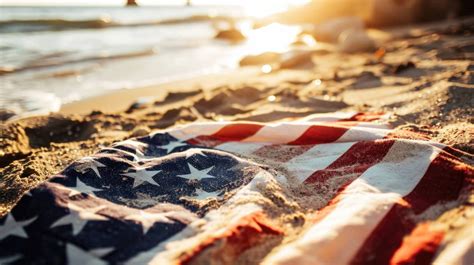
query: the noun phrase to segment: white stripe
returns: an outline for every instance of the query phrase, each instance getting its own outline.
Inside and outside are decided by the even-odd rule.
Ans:
[[[367,122],[360,122],[356,127],[363,128],[367,128],[384,129],[392,129],[389,125],[381,123]]]
[[[323,169],[327,167],[336,160],[348,150],[356,142],[349,142],[345,143],[339,143],[323,144],[317,145],[307,151],[303,154],[294,158],[284,164],[288,170],[289,174],[297,178],[301,183],[305,180],[312,174],[316,171]]]
[[[235,153],[241,155],[249,155],[253,153],[259,149],[264,146],[268,145],[270,144],[258,143],[252,143],[232,142],[228,142],[223,144],[222,144],[215,147],[215,149],[226,151],[231,153]]]
[[[444,265],[448,264],[453,265],[459,265],[474,264],[474,235],[472,229],[472,222],[471,225],[468,224],[458,232],[459,238],[449,240],[444,242],[443,246],[440,252],[432,263],[432,264],[437,265]]]
[[[301,136],[309,127],[317,125],[325,126],[325,122],[313,122],[303,121],[298,121],[281,123],[267,124],[263,127],[255,134],[241,141],[244,142],[256,142],[279,143],[287,143],[295,140]],[[215,122],[213,123],[195,123],[188,125],[175,127],[171,129],[152,133],[151,136],[157,133],[166,132],[170,134],[174,137],[181,140],[187,140],[199,136],[213,135],[224,127],[234,123],[228,122]],[[389,131],[389,126],[382,124],[363,122],[353,127],[344,134],[340,141],[371,140],[383,138]],[[363,137],[359,139],[356,137]]]
[[[269,124],[260,129],[257,133],[241,141],[244,142],[256,142],[279,143],[287,143],[295,140],[299,137],[310,127],[315,123],[287,122],[288,123]]]
[[[331,122],[350,118],[357,114],[357,112],[337,112],[333,113],[323,113],[313,114],[303,118],[299,120],[302,121],[310,121],[315,122],[313,121],[322,122]]]
[[[336,142],[345,142],[364,141],[368,141],[380,139],[384,138],[389,132],[390,134],[391,130],[374,128],[369,128],[368,129],[367,124],[362,124],[352,127],[341,136]]]
[[[341,199],[333,210],[322,220],[313,226],[299,239],[283,249],[267,260],[266,264],[298,264],[302,265],[309,264],[348,264],[360,248],[365,240],[397,201],[411,192],[419,182],[425,173],[433,159],[438,155],[441,150],[424,143],[415,141],[397,141],[392,147],[382,162],[368,169],[363,175],[348,186],[341,195]]]

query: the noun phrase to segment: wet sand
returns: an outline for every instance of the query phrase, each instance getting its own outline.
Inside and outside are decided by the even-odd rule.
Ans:
[[[241,68],[235,72],[202,77],[150,87],[122,91],[67,105],[58,113],[47,116],[23,118],[1,124],[0,145],[0,216],[6,213],[25,191],[42,182],[77,158],[94,153],[100,148],[130,137],[147,135],[150,131],[197,121],[243,120],[265,122],[289,120],[315,113],[342,111],[382,112],[391,114],[390,122],[395,128],[416,131],[429,136],[435,141],[450,145],[465,152],[459,158],[473,166],[474,140],[474,19],[467,19],[448,24],[403,28],[393,31],[377,41],[378,50],[374,52],[348,54],[325,50],[315,50],[286,64],[281,61],[271,65],[274,71],[264,74],[259,66]],[[474,221],[473,207],[474,199],[472,189],[468,189],[456,203],[442,214],[433,214],[434,222],[450,231],[447,239],[452,240],[469,236],[468,225]]]

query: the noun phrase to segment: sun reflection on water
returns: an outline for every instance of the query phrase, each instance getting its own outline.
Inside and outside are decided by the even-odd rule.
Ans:
[[[301,28],[297,26],[290,26],[274,23],[267,26],[257,29],[252,29],[249,27],[243,29],[244,34],[249,38],[244,45],[245,51],[250,54],[257,54],[265,52],[284,52],[289,50],[291,44],[296,40],[298,35],[301,31]]]

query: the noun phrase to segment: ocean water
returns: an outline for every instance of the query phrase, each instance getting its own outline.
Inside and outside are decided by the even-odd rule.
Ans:
[[[233,6],[224,7],[198,6],[196,7],[144,7],[134,8],[112,7],[0,7],[0,109],[9,109],[18,113],[39,114],[58,110],[62,104],[120,89],[130,89],[205,74],[228,70],[237,67],[239,59],[248,54],[253,54],[265,51],[284,51],[298,31],[294,28],[275,25],[255,31],[248,30],[249,40],[239,44],[234,44],[214,39],[216,32],[207,16],[221,16],[242,18],[248,15],[245,9]],[[250,29],[250,22],[243,19],[240,26]]]

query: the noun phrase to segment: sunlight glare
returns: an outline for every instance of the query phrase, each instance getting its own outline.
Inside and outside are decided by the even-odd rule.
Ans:
[[[275,13],[282,12],[288,9],[288,5],[266,5],[262,3],[254,3],[256,4],[248,5],[244,6],[245,14],[251,17],[258,18],[262,18],[270,15]]]
[[[297,35],[301,32],[301,28],[297,26],[290,26],[274,23],[269,25],[255,30],[248,28],[244,30],[244,34],[248,37],[248,41],[246,42],[245,47],[246,51],[250,54],[257,54],[265,52],[284,52],[288,50],[290,46],[296,39]]]
[[[271,95],[267,97],[267,100],[270,102],[274,102],[276,100],[276,96],[275,95]]]
[[[272,72],[273,69],[271,65],[267,64],[266,64],[262,66],[261,69],[262,73],[263,73],[267,74]]]
[[[262,18],[271,15],[275,13],[286,11],[289,7],[297,5],[301,5],[310,2],[307,0],[261,0],[257,1],[253,0],[241,0],[237,4],[244,7],[245,13],[246,15],[257,18]]]
[[[307,46],[312,47],[316,46],[317,45],[317,41],[315,40],[313,36],[306,34],[304,34],[301,38],[302,42],[306,44]]]

